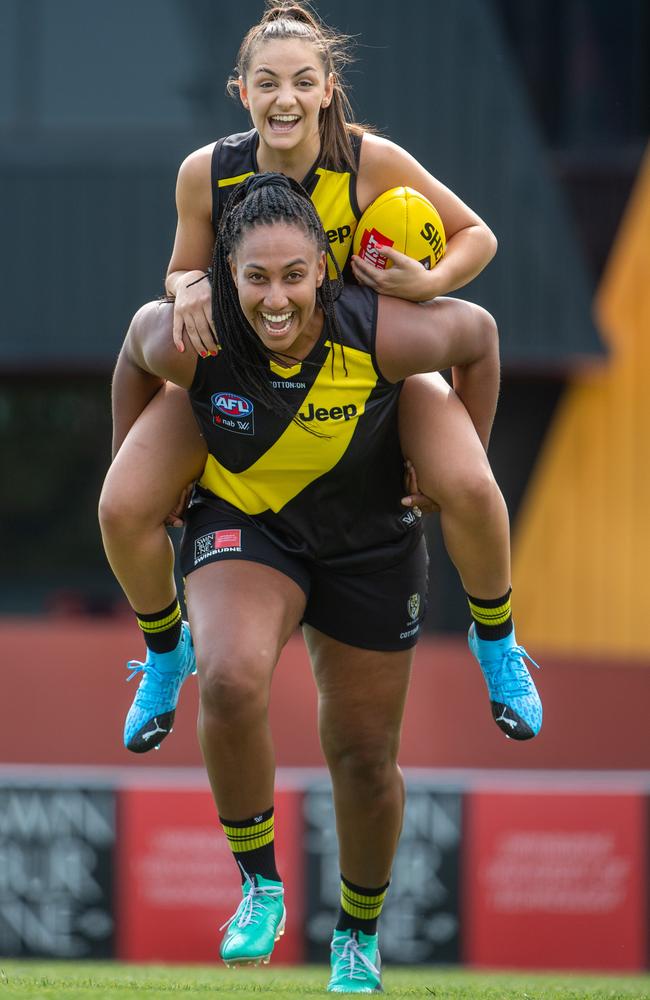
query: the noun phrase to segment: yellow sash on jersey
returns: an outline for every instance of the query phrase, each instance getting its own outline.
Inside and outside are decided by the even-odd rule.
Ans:
[[[247,469],[239,473],[229,472],[212,454],[208,458],[199,484],[247,514],[256,515],[270,509],[276,513],[314,481],[335,467],[347,449],[378,377],[369,353],[345,346],[345,361],[348,373],[346,378],[337,352],[333,378],[330,347],[318,376],[298,412],[311,418],[307,425],[326,437],[317,437],[292,421],[273,445]]]
[[[350,174],[331,171],[320,167],[315,171],[319,179],[311,196],[312,200],[322,222],[333,254],[342,271],[348,258],[352,244],[352,240],[358,223],[350,202]],[[329,278],[334,278],[336,274],[332,261],[328,261]]]
[[[236,185],[242,182],[247,178],[253,175],[254,171],[250,170],[234,177],[220,178],[218,181],[218,187],[221,188]]]

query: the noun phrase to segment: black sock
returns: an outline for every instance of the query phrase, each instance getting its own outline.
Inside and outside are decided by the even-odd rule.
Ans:
[[[282,881],[276,867],[274,844],[274,808],[271,808],[249,819],[233,821],[219,818],[235,859],[238,864],[243,883],[246,874],[252,877],[256,874],[274,881]]]
[[[479,599],[466,594],[471,614],[475,624],[476,633],[479,638],[485,640],[496,640],[504,638],[513,631],[510,596],[511,596],[511,587],[504,596],[494,599]]]
[[[177,596],[167,608],[154,614],[141,614],[136,612],[138,624],[143,633],[147,648],[157,653],[171,652],[177,646],[181,635],[182,615]]]
[[[359,930],[367,934],[375,934],[377,930],[377,922],[383,906],[389,883],[379,888],[370,888],[362,887],[350,882],[341,874],[341,903],[336,930]]]

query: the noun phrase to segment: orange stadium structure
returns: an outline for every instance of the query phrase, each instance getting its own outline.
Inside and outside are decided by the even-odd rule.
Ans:
[[[517,595],[518,628],[531,648],[564,655],[650,659],[650,635],[647,616],[647,574],[650,563],[650,473],[647,454],[650,431],[650,396],[647,383],[650,365],[650,156],[647,152],[596,299],[596,315],[611,355],[603,365],[575,376],[549,432],[518,519],[514,550],[514,583]]]

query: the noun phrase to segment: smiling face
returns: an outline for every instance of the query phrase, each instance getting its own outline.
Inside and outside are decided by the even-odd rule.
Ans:
[[[320,147],[319,116],[321,109],[328,106],[332,99],[333,85],[331,73],[326,77],[319,49],[314,43],[295,38],[265,41],[255,46],[245,77],[239,79],[241,101],[250,112],[254,124],[263,142],[277,152],[292,151],[300,147],[310,150],[314,159]]]
[[[323,315],[316,301],[316,290],[324,281],[326,263],[325,254],[299,225],[281,222],[256,226],[244,232],[231,261],[231,270],[243,313],[262,343],[272,351],[300,359],[306,357],[320,335],[323,325]]]

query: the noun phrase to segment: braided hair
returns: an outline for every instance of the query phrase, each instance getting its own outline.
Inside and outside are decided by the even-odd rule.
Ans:
[[[322,224],[310,197],[298,182],[282,174],[269,172],[253,175],[236,187],[227,202],[219,224],[212,261],[212,309],[218,325],[220,345],[226,353],[230,367],[244,389],[273,411],[292,416],[293,421],[305,426],[280,394],[274,392],[268,380],[269,360],[285,363],[287,355],[280,355],[263,344],[243,313],[230,264],[244,235],[255,227],[283,222],[296,226],[313,242],[319,251],[326,252],[336,267],[336,280],[330,280],[326,266],[322,285],[316,289],[316,303],[322,310],[332,349],[332,372],[334,372],[335,344],[340,348],[343,371],[347,375],[340,328],[335,309],[335,302],[342,288],[341,272],[330,249]]]

